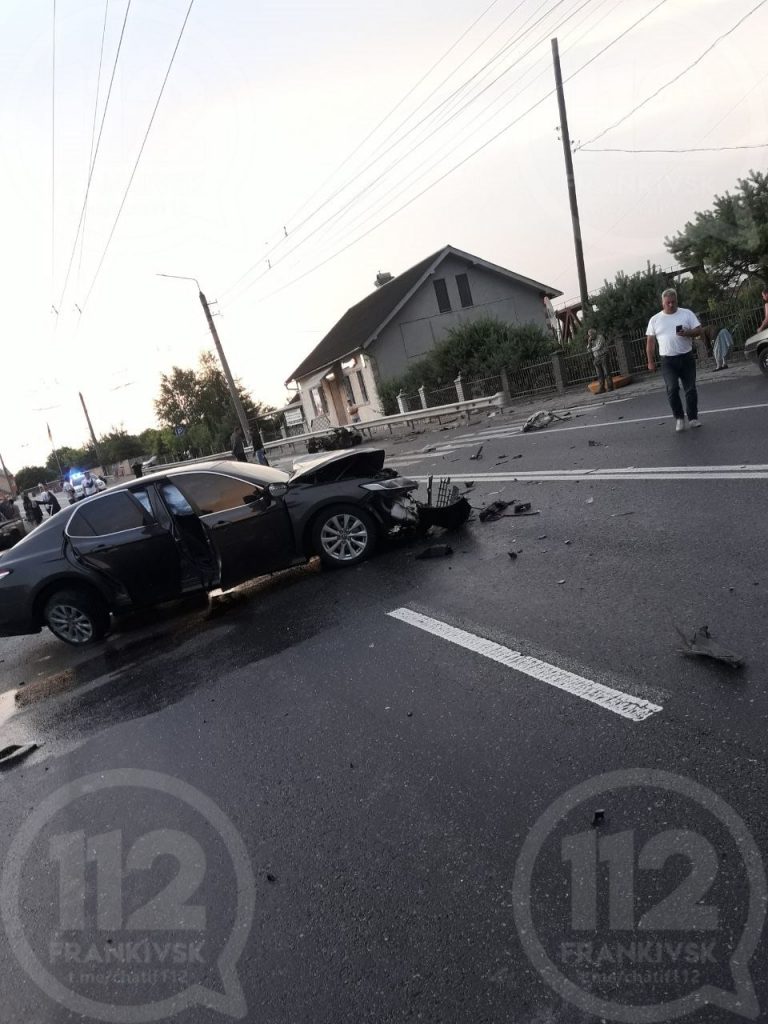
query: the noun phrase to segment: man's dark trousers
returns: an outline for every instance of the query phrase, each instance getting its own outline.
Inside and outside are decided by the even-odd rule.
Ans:
[[[682,383],[685,399],[687,416],[689,420],[698,420],[698,399],[696,385],[696,362],[693,352],[685,354],[661,357],[661,370],[665,382],[668,399],[675,419],[684,419],[684,413],[679,391],[679,384]]]

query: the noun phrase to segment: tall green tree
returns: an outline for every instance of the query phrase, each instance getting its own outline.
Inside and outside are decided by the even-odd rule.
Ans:
[[[665,288],[676,287],[680,304],[686,307],[690,300],[691,285],[687,280],[678,282],[673,275],[649,264],[646,270],[629,275],[620,270],[612,281],[605,281],[602,287],[590,296],[593,311],[585,318],[584,327],[594,326],[609,339],[639,337],[644,335],[650,317],[661,309],[661,293]],[[582,330],[579,337],[583,341],[586,332]]]
[[[159,396],[154,402],[158,420],[163,427],[173,429],[179,427],[184,429],[185,449],[191,445],[194,449],[226,448],[231,433],[237,421],[224,375],[213,352],[202,352],[197,369],[173,367],[169,374],[162,374]],[[250,422],[272,408],[253,400],[250,394],[236,381],[237,392]]]
[[[665,240],[668,251],[684,266],[700,265],[716,288],[732,294],[749,278],[757,277],[768,284],[768,175],[752,170],[747,177],[738,181],[735,190],[715,197],[711,210],[695,213],[693,221],[687,223],[681,232]]]
[[[18,471],[15,475],[16,486],[21,490],[31,489],[37,485],[51,479],[51,475],[45,466],[25,466]]]

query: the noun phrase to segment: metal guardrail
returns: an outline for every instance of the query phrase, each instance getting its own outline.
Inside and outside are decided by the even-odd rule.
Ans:
[[[446,417],[463,413],[468,415],[493,408],[500,408],[503,404],[503,394],[499,392],[494,395],[436,406],[425,409],[419,408],[413,411],[356,423],[350,426],[371,438],[374,431],[385,429],[392,433],[395,426],[412,426],[416,421],[436,420],[440,422]],[[327,430],[323,430],[283,439],[265,445],[268,456],[273,453],[277,455],[285,449],[294,453],[298,444],[304,445],[310,438],[331,432]]]

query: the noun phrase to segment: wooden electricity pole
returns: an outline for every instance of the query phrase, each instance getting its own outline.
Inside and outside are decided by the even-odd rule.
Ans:
[[[560,128],[565,161],[567,182],[572,222],[582,315],[586,316],[589,310],[589,302],[578,208],[570,140],[559,55],[558,41],[554,37],[551,42],[560,121]]]

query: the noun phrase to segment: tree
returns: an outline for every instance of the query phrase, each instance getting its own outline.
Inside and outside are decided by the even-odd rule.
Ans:
[[[225,377],[213,353],[204,351],[200,356],[197,370],[173,367],[170,373],[162,375],[159,395],[154,404],[160,425],[169,428],[184,427],[184,446],[202,450],[227,448],[229,437],[237,421]],[[268,411],[272,408],[256,401],[236,382],[237,391],[249,421]]]
[[[584,327],[594,326],[610,340],[621,337],[632,338],[644,335],[650,317],[661,309],[661,293],[665,288],[674,287],[678,290],[680,305],[687,306],[689,301],[690,281],[677,282],[673,275],[649,264],[646,270],[629,275],[619,270],[613,282],[605,281],[602,288],[590,296],[590,303],[595,309],[585,318]],[[582,330],[580,336],[583,341],[586,330]]]
[[[735,192],[715,197],[712,210],[697,213],[680,233],[664,241],[668,251],[684,266],[699,265],[719,291],[734,293],[749,277],[758,277],[768,284],[768,175],[751,170],[747,178],[738,180]]]
[[[103,461],[107,464],[116,463],[143,455],[145,451],[144,446],[140,438],[120,428],[103,435],[98,440],[98,447]]]
[[[61,446],[49,455],[46,462],[47,480],[59,475],[60,469],[65,475],[71,468],[92,468],[97,464],[92,451],[85,447],[75,448],[68,446]]]
[[[51,475],[45,466],[25,466],[15,474],[16,485],[19,490],[27,490],[37,486],[39,483],[43,483],[50,479]]]

